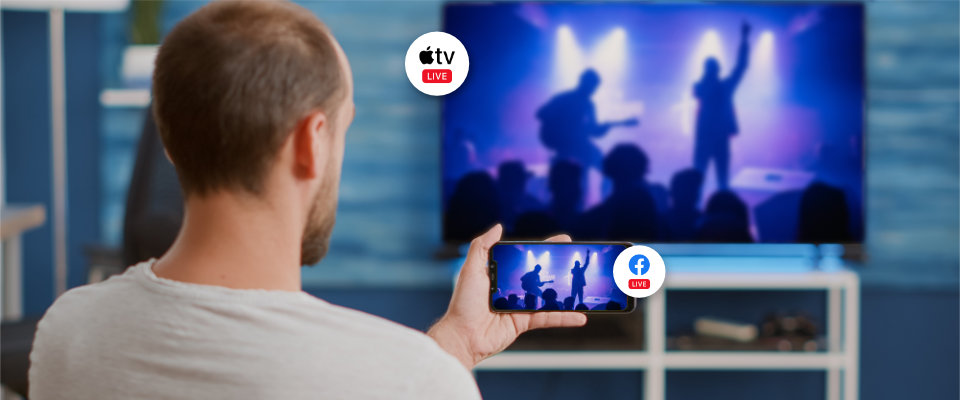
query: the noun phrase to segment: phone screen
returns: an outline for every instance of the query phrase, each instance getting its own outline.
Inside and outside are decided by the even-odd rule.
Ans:
[[[623,293],[614,282],[613,267],[615,259],[629,245],[618,243],[597,243],[499,242],[490,249],[491,285],[491,310],[501,312],[532,311],[579,311],[628,312],[633,310],[634,299]]]

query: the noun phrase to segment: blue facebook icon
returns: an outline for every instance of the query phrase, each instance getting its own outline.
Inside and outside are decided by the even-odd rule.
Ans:
[[[643,275],[649,270],[650,264],[648,259],[644,255],[638,254],[630,258],[628,266],[631,272],[636,275],[638,274],[638,270],[637,265],[640,265],[639,275]]]

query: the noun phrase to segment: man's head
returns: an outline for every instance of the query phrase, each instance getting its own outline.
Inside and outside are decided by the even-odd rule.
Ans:
[[[541,271],[541,267],[538,263],[534,268],[534,272],[540,273],[539,272]]]
[[[720,72],[720,65],[718,60],[714,57],[709,57],[705,60],[704,67],[704,79],[711,80],[718,80]]]
[[[592,95],[596,91],[599,86],[600,82],[600,77],[598,73],[593,69],[587,69],[581,74],[578,85],[577,90],[587,95]]]
[[[530,173],[526,169],[525,165],[520,161],[509,161],[500,164],[498,168],[498,183],[502,190],[517,194],[522,194],[525,190],[527,181],[530,177]]]
[[[575,262],[574,260],[574,268],[579,268],[580,266],[580,261],[576,260]]]
[[[177,171],[188,206],[193,199],[225,194],[260,200],[272,205],[295,206],[303,218],[302,263],[316,263],[324,254],[334,220],[345,133],[353,117],[352,77],[345,55],[326,27],[307,10],[287,2],[231,1],[211,3],[181,21],[166,37],[157,56],[153,84],[155,119],[166,150]]]
[[[613,181],[614,185],[623,188],[630,187],[643,179],[647,173],[648,165],[648,158],[645,153],[640,147],[633,144],[619,144],[608,153],[603,162],[603,173]]]

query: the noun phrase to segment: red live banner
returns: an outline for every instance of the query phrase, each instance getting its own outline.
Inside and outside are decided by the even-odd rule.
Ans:
[[[425,83],[448,83],[452,82],[452,71],[449,69],[424,69],[422,72],[422,81]]]
[[[630,289],[650,289],[650,279],[631,279],[627,282]]]

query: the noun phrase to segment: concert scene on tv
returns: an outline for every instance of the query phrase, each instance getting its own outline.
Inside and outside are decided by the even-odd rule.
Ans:
[[[492,295],[492,307],[497,310],[590,310],[621,311],[627,306],[627,297],[616,285],[613,278],[613,265],[616,258],[625,247],[621,245],[597,244],[571,244],[567,245],[549,244],[499,244],[492,247],[492,260],[497,263],[496,274],[497,289]]]
[[[621,240],[659,242],[851,243],[863,240],[863,172],[864,96],[862,8],[845,5],[776,4],[459,4],[445,7],[445,30],[459,38],[470,53],[470,73],[462,87],[443,99],[443,171],[444,239],[465,242],[498,222],[504,224],[507,239],[539,239],[557,232],[567,232],[576,240]]]

